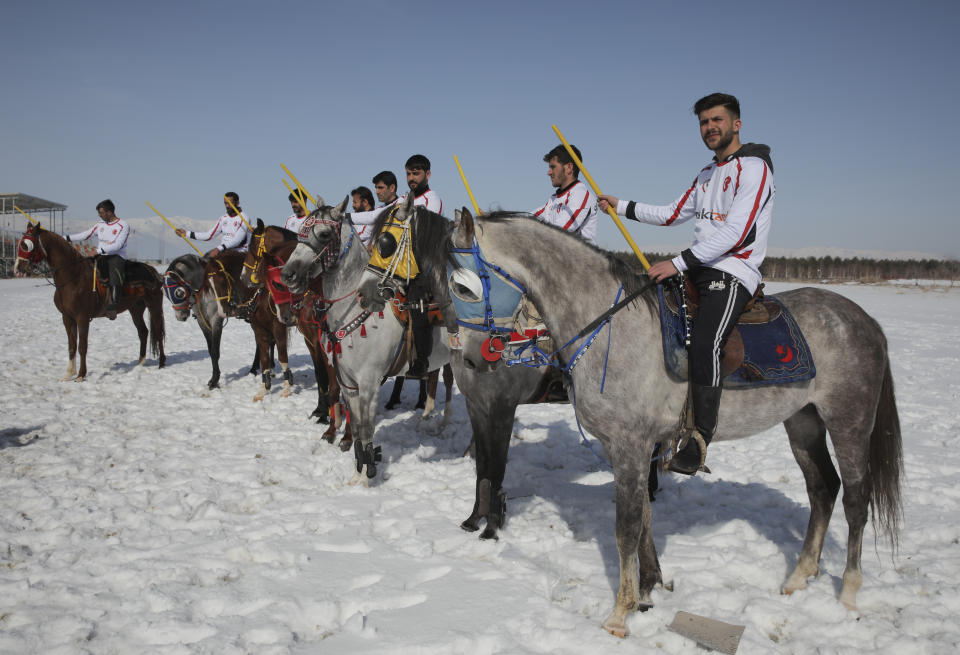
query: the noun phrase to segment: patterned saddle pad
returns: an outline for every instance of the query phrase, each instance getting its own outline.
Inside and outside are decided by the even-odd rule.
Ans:
[[[757,324],[739,323],[736,328],[742,337],[744,352],[743,363],[723,380],[724,388],[741,388],[806,381],[815,377],[816,370],[809,347],[796,321],[785,305],[775,296],[766,296],[765,301],[775,303],[779,306],[778,316],[769,322]],[[684,346],[684,326],[682,318],[669,310],[663,285],[659,285],[658,291],[664,355],[666,367],[672,376],[681,380],[688,380],[687,352]],[[671,304],[677,307],[676,296]],[[675,290],[669,290],[665,293],[676,294]]]

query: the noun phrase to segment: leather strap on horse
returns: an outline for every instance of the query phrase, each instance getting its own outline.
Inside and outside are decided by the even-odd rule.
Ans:
[[[589,334],[609,318],[630,304],[646,291],[657,284],[650,280],[635,291],[603,313],[578,333],[575,339],[583,338]]]

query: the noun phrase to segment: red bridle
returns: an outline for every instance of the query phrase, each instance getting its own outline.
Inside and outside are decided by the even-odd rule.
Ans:
[[[46,254],[40,241],[37,235],[27,233],[18,241],[17,258],[27,261],[31,265],[41,262],[44,258]]]

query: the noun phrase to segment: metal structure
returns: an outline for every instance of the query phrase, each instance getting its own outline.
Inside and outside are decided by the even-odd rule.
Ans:
[[[60,233],[64,232],[64,213],[68,206],[22,193],[1,193],[0,198],[0,277],[12,277],[16,255],[17,241],[27,228],[28,220],[14,208],[16,207],[29,214],[46,228]]]

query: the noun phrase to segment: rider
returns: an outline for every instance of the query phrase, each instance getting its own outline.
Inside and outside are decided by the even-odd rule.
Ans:
[[[596,245],[598,218],[597,203],[587,185],[578,179],[579,170],[563,145],[554,148],[543,157],[543,161],[548,163],[548,175],[553,186],[556,190],[546,203],[533,213],[538,220],[557,226],[567,231],[577,234],[590,243]],[[571,147],[582,162],[582,156],[576,146]]]
[[[227,212],[220,217],[214,227],[203,233],[189,232],[189,237],[195,240],[208,241],[212,239],[218,234],[223,234],[220,244],[207,253],[206,257],[211,258],[228,249],[232,249],[242,252],[246,251],[251,233],[247,226],[246,218],[239,204],[239,197],[237,193],[230,191],[224,194],[224,205]],[[188,233],[185,229],[176,228],[176,234],[182,237]]]
[[[284,227],[286,229],[298,233],[307,215],[306,209],[299,198],[294,193],[290,193],[288,197],[291,207],[294,213],[285,220]]]
[[[700,171],[690,187],[672,205],[656,206],[621,200],[611,195],[600,195],[600,208],[614,207],[619,215],[642,222],[659,225],[674,225],[696,218],[693,244],[674,259],[653,264],[646,274],[654,281],[660,282],[684,271],[699,291],[699,309],[692,329],[689,362],[692,408],[696,431],[669,464],[672,471],[692,475],[701,467],[709,444],[716,429],[722,385],[720,366],[724,346],[744,307],[759,286],[761,277],[759,267],[765,257],[775,192],[769,146],[751,143],[741,144],[739,134],[741,126],[739,101],[732,95],[715,93],[698,100],[692,109],[699,120],[700,134],[704,143],[715,155],[712,161]]]
[[[351,191],[353,213],[371,212],[375,209],[375,204],[373,194],[368,187],[360,186]],[[369,243],[370,236],[372,229],[370,225],[365,224],[357,227],[358,236],[366,247]]]
[[[111,320],[115,319],[118,305],[122,294],[124,262],[126,255],[126,246],[130,231],[129,225],[115,215],[115,205],[109,198],[100,202],[96,207],[101,222],[86,231],[66,236],[67,242],[86,240],[97,234],[99,260],[107,266],[110,292],[109,300],[105,310],[106,316]]]
[[[428,299],[428,291],[422,287],[419,278],[413,278],[407,293],[407,308],[410,313],[415,347],[417,356],[406,373],[407,377],[422,378],[428,374],[428,358],[432,351],[433,332],[430,326],[425,305]],[[415,154],[409,158],[405,164],[407,182],[414,199],[414,206],[423,206],[432,211],[442,215],[443,211],[442,201],[437,193],[429,187],[429,179],[431,175],[431,164],[429,159],[421,154]],[[372,225],[383,208],[379,208],[372,211],[354,213],[349,215],[355,226]],[[385,206],[385,208],[404,201],[406,193]],[[380,200],[385,202],[386,193]],[[375,181],[378,186],[378,196],[380,196],[379,184]],[[381,172],[374,180],[382,176]]]

